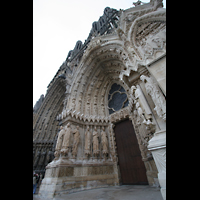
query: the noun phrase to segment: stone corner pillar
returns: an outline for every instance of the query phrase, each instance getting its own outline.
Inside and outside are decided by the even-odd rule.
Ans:
[[[151,151],[157,168],[158,170],[158,178],[161,188],[161,193],[164,200],[166,200],[166,130],[162,130],[157,132],[156,132],[153,137],[149,142],[148,149],[149,150]]]

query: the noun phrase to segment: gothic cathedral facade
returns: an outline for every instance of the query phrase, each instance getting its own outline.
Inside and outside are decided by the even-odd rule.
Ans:
[[[139,1],[131,8],[124,10],[118,10],[106,7],[102,16],[92,24],[92,28],[85,42],[77,41],[73,50],[69,51],[67,57],[48,86],[46,96],[42,95],[33,109],[33,170],[45,174],[38,194],[51,197],[59,194],[94,188],[125,184],[139,184],[160,185],[163,199],[166,198],[166,118],[166,11],[163,7],[162,0],[152,0],[148,3],[143,3]]]

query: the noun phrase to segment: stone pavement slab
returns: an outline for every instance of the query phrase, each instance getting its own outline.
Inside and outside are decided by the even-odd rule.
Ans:
[[[148,185],[124,185],[120,186],[116,186],[104,188],[100,188],[96,189],[82,191],[69,194],[64,194],[61,196],[57,196],[52,199],[55,200],[63,200],[67,199],[74,200],[163,200],[161,195],[160,188],[152,187]],[[37,195],[33,195],[33,200],[47,200],[49,199],[41,198],[36,194]]]

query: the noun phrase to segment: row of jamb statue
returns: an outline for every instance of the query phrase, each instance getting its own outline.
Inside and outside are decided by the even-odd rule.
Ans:
[[[60,156],[65,156],[68,154],[70,146],[70,139],[71,133],[74,134],[74,137],[72,149],[72,158],[75,158],[77,154],[79,142],[80,142],[80,137],[79,126],[76,126],[76,129],[72,131],[70,125],[70,123],[68,123],[63,129],[63,126],[60,127],[60,132],[59,132],[56,145],[55,152],[54,154],[55,158],[54,160],[58,160]],[[92,140],[93,148],[93,154],[96,158],[98,156],[100,152],[99,147],[99,134],[98,134],[96,126],[95,125],[94,131],[92,135],[93,136]],[[87,126],[87,129],[85,133],[85,145],[84,152],[87,158],[88,157],[91,155],[91,134],[89,130],[89,126]],[[102,147],[103,151],[102,152],[104,157],[106,157],[108,153],[108,138],[104,127],[102,127],[101,138]]]

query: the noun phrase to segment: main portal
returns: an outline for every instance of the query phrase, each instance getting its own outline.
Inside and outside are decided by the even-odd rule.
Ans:
[[[120,122],[116,124],[114,129],[116,140],[119,165],[121,176],[122,184],[125,185],[130,185],[134,184],[139,185],[147,185],[148,183],[147,177],[146,174],[146,169],[143,161],[142,160],[141,154],[136,136],[132,123],[130,120],[126,120]]]

